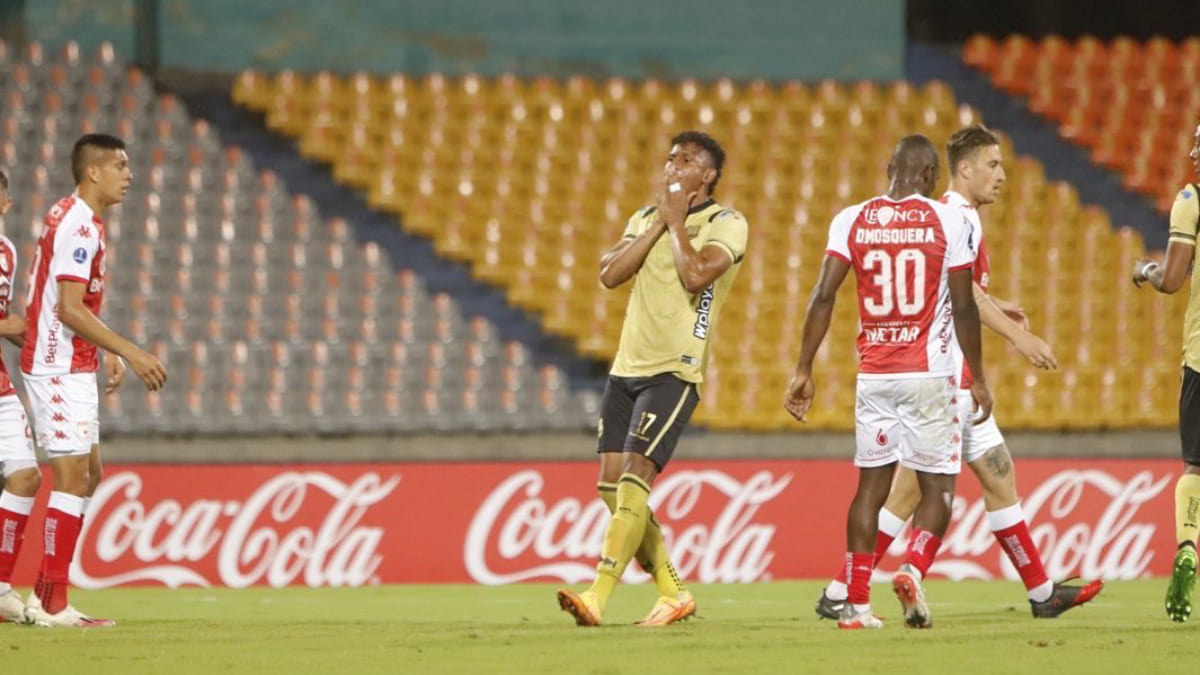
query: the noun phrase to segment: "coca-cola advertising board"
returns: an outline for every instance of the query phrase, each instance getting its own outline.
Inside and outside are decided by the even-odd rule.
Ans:
[[[497,584],[531,581],[580,582],[591,578],[609,515],[594,491],[597,467],[593,462],[259,465],[111,465],[90,507],[73,567],[73,582],[84,588],[145,584],[243,587],[251,585],[352,586],[381,583],[471,582]],[[857,476],[849,461],[746,460],[742,461],[677,461],[657,480],[650,498],[679,571],[686,579],[703,582],[748,582],[790,578],[824,578],[833,574],[844,550],[845,513]],[[1173,554],[1173,486],[1179,463],[1166,460],[1070,460],[1018,461],[1024,509],[1051,576],[1120,579],[1167,574]],[[961,476],[952,525],[932,573],[949,578],[1017,578],[989,532],[977,483],[969,473]],[[44,490],[27,533],[16,582],[30,584],[39,561]],[[880,569],[885,574],[898,564],[904,541],[902,534]],[[631,582],[647,579],[634,563],[626,574]]]

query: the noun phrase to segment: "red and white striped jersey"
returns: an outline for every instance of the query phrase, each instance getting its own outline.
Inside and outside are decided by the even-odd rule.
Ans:
[[[949,191],[941,198],[941,202],[957,210],[971,229],[974,241],[978,243],[978,247],[973,268],[974,281],[986,292],[990,281],[990,264],[987,253],[983,229],[979,212],[965,197],[955,191]],[[973,383],[973,378],[959,346],[955,340],[954,346],[956,361],[961,364],[960,387],[964,389],[970,388]]]
[[[43,232],[36,249],[26,310],[27,329],[25,342],[21,355],[21,369],[26,375],[45,376],[98,371],[98,347],[69,330],[58,318],[58,282],[73,281],[86,284],[83,303],[88,310],[99,317],[104,289],[105,261],[105,233],[103,222],[76,193],[62,199],[52,207],[45,218]]]
[[[883,195],[843,210],[832,220],[826,254],[844,259],[855,271],[860,319],[858,342],[859,377],[885,379],[950,376],[958,369],[954,357],[955,336],[948,283],[948,272],[972,267],[975,256],[971,230],[953,208],[916,194],[897,200]]]
[[[15,290],[18,261],[16,249],[12,242],[5,236],[0,235],[0,319],[7,318]],[[12,383],[4,362],[0,359],[0,397],[14,395],[17,391]]]

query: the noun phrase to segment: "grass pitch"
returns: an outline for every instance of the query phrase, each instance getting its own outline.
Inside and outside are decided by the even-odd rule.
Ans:
[[[1200,616],[1191,624],[1173,624],[1161,606],[1167,580],[1110,583],[1098,599],[1055,620],[1032,620],[1020,585],[1006,582],[931,582],[927,589],[936,626],[930,631],[904,629],[890,586],[874,586],[874,609],[887,620],[884,630],[841,632],[830,621],[818,621],[811,610],[821,584],[814,582],[694,586],[700,616],[677,626],[648,630],[631,625],[654,603],[653,586],[621,586],[611,602],[602,628],[580,629],[556,605],[553,585],[481,586],[396,586],[353,589],[124,589],[73,593],[72,600],[82,610],[121,621],[116,629],[67,630],[0,625],[0,668],[9,673],[79,673],[181,675],[193,673],[285,673],[289,675],[345,673],[520,673],[592,674],[735,673],[1020,673],[1195,673]]]

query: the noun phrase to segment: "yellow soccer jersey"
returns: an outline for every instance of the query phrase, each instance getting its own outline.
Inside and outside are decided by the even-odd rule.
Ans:
[[[1178,193],[1171,209],[1169,241],[1196,246],[1197,224],[1200,219],[1200,196],[1195,185],[1188,184]],[[1200,275],[1192,274],[1189,302],[1185,316],[1183,342],[1183,363],[1192,369],[1200,371]]]
[[[668,233],[664,233],[654,245],[636,275],[623,326],[618,351],[611,370],[612,375],[623,377],[647,377],[671,372],[684,381],[702,383],[711,338],[716,327],[718,314],[738,273],[747,242],[748,226],[742,214],[710,200],[689,210],[684,226],[694,248],[698,250],[709,244],[720,246],[733,260],[733,265],[711,285],[700,293],[692,294],[686,290],[676,270]],[[630,218],[624,234],[625,239],[636,237],[656,222],[659,216],[655,207],[646,207]]]

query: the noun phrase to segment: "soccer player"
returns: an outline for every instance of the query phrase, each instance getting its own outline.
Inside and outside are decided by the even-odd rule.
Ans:
[[[41,479],[24,408],[18,397],[3,362],[0,360],[0,460],[4,481],[0,501],[0,621],[24,623],[25,604],[11,585],[12,576],[20,551],[26,526]],[[17,265],[16,248],[6,236],[0,234],[0,336],[21,345],[26,328],[24,318],[8,312],[15,288]],[[4,215],[12,206],[7,175],[0,170],[0,216]]]
[[[582,626],[600,625],[607,602],[631,558],[636,557],[643,568],[654,576],[660,597],[641,625],[667,625],[695,614],[695,598],[685,589],[669,559],[660,527],[648,505],[651,485],[670,460],[676,444],[699,399],[698,392],[718,315],[736,276],[746,248],[748,225],[741,213],[718,204],[713,197],[726,156],[721,146],[707,134],[688,130],[673,137],[657,205],[645,207],[632,215],[620,241],[601,257],[600,281],[609,289],[634,280],[618,349],[603,396],[598,447],[601,463],[598,491],[613,514],[606,533],[594,583],[583,594],[564,589],[558,591],[559,605]]]
[[[1181,392],[1179,414],[1184,471],[1177,482],[1175,490],[1175,518],[1178,547],[1165,600],[1166,614],[1175,622],[1185,622],[1191,614],[1191,597],[1197,569],[1196,541],[1200,525],[1200,275],[1192,275],[1191,295],[1185,317]],[[1133,281],[1138,287],[1147,282],[1158,292],[1172,294],[1183,288],[1195,259],[1200,203],[1196,183],[1188,183],[1178,193],[1171,209],[1168,247],[1162,264],[1144,257],[1134,263]],[[1190,156],[1196,172],[1200,177],[1200,126],[1196,127]]]
[[[975,377],[969,392],[979,411],[979,424],[990,417],[993,398],[983,377],[979,314],[973,297],[972,270],[977,242],[961,216],[948,206],[929,199],[938,179],[938,151],[925,136],[911,135],[898,142],[888,167],[889,192],[841,211],[832,221],[826,255],[806,313],[800,358],[785,398],[785,407],[797,420],[804,421],[815,396],[811,365],[829,327],[838,289],[851,269],[856,273],[861,329],[858,340],[860,362],[856,400],[856,464],[860,469],[858,486],[848,514],[846,566],[851,609],[839,618],[840,629],[881,628],[883,622],[870,611],[870,587],[878,514],[889,493],[897,462],[915,471],[921,494],[914,518],[914,535],[904,563],[892,582],[908,626],[925,628],[933,625],[920,583],[936,554],[949,521],[961,445],[956,364],[950,344],[956,338]]]
[[[124,359],[151,392],[163,386],[168,375],[158,359],[108,328],[98,317],[104,292],[106,245],[102,212],[123,200],[132,177],[123,140],[106,134],[87,134],[75,142],[70,163],[77,191],[54,204],[45,218],[44,229],[37,246],[27,306],[27,329],[21,356],[21,366],[35,422],[38,443],[48,455],[54,479],[45,519],[44,557],[36,585],[27,603],[26,620],[41,626],[99,627],[116,625],[112,620],[90,618],[73,608],[68,601],[69,569],[88,502],[101,478],[97,378],[100,350],[106,351],[107,392],[118,388],[125,374]]]
[[[1053,618],[1092,599],[1104,586],[1100,580],[1081,587],[1052,582],[1048,577],[1020,507],[1012,459],[993,416],[979,425],[972,424],[968,393],[972,374],[964,363],[960,376],[959,418],[962,426],[963,458],[979,480],[982,489],[988,522],[1000,547],[1010,559],[1024,583],[1034,618]],[[1006,338],[1035,368],[1056,369],[1057,361],[1045,341],[1029,332],[1027,318],[1019,305],[988,296],[990,265],[978,209],[995,201],[1005,177],[997,134],[979,124],[956,131],[947,144],[947,158],[951,174],[949,188],[941,201],[961,214],[979,245],[973,270],[975,295],[982,323]],[[903,467],[897,473],[888,500],[880,512],[875,551],[876,565],[913,513],[921,495],[913,472]],[[845,610],[847,593],[844,572],[840,569],[834,581],[826,588],[816,606],[817,615],[837,620]],[[955,349],[960,362],[962,351]]]

